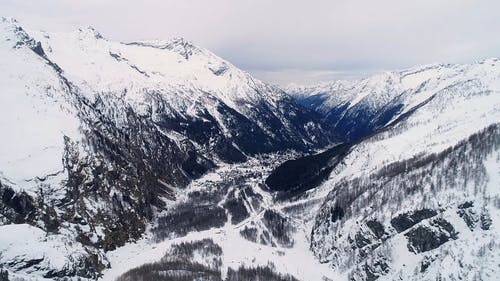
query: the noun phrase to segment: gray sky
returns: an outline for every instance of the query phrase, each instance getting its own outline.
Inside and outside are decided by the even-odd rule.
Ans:
[[[84,26],[92,25],[108,38],[119,41],[128,41],[148,39],[166,39],[181,36],[201,46],[209,49],[243,69],[266,81],[283,85],[289,82],[310,83],[321,80],[358,78],[377,72],[436,62],[471,62],[490,57],[500,57],[500,0],[490,0],[310,0],[306,1],[288,0],[105,0],[0,0],[0,15],[13,17],[28,27],[53,31],[72,30]]]

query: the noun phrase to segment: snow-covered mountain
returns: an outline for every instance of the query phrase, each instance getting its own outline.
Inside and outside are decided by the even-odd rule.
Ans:
[[[404,86],[403,82],[396,84],[383,79],[373,89],[388,89],[387,93],[373,91],[358,102],[367,102],[374,112],[381,111],[395,100],[401,105],[383,130],[354,145],[349,152],[333,170],[328,180],[305,196],[311,202],[320,201],[312,228],[311,249],[319,260],[342,272],[346,272],[351,280],[475,280],[494,280],[499,274],[497,264],[500,253],[498,242],[500,232],[497,227],[500,216],[498,208],[500,171],[500,133],[499,129],[500,111],[500,60],[491,59],[468,65],[438,65],[401,73],[397,81],[412,78],[413,88],[398,92],[393,90]],[[362,82],[362,88],[371,78]]]
[[[3,110],[2,121],[5,127],[13,130],[5,140],[7,146],[23,148],[4,152],[26,155],[6,155],[3,159],[20,159],[29,154],[32,161],[36,154],[46,161],[45,156],[56,157],[55,164],[59,164],[64,135],[75,141],[80,141],[85,121],[90,130],[112,123],[113,129],[121,130],[130,125],[130,114],[140,120],[147,120],[152,128],[164,139],[188,150],[192,150],[214,162],[237,162],[245,160],[245,155],[291,149],[304,150],[323,147],[333,140],[322,128],[317,114],[298,105],[281,90],[254,79],[249,75],[204,49],[197,47],[182,39],[166,41],[123,43],[108,41],[92,28],[83,29],[70,33],[25,32],[14,20],[2,19],[2,57],[6,59],[2,64],[4,76],[3,86],[8,94],[3,95],[3,104],[13,105]],[[35,129],[44,132],[42,137],[39,132],[30,132],[23,126],[13,126],[14,122],[27,125],[38,124]],[[14,177],[21,169],[10,172],[8,167],[1,167],[6,177]],[[33,133],[48,140],[32,141]],[[23,179],[44,174],[20,175]],[[41,154],[34,145],[40,146],[46,155]],[[37,112],[38,116],[32,116],[30,111]],[[54,146],[60,150],[53,154]],[[193,175],[178,175],[189,178]]]
[[[55,33],[26,30],[10,18],[0,20],[0,132],[0,280],[206,280],[496,280],[499,275],[500,233],[500,60],[492,59],[468,65],[433,65],[379,75],[357,81],[341,81],[314,86],[288,88],[297,101],[278,88],[259,81],[210,52],[182,39],[122,43],[109,41],[91,27],[70,33]]]
[[[386,123],[360,140],[330,149],[322,153],[288,161],[273,171],[265,182],[285,196],[278,196],[282,211],[300,226],[311,231],[310,248],[320,263],[329,265],[332,271],[324,276],[333,280],[469,280],[494,280],[499,274],[497,263],[500,253],[498,224],[500,213],[498,209],[500,170],[500,60],[491,59],[468,65],[432,66],[438,70],[412,89],[397,96],[402,106]],[[383,111],[387,103],[371,104],[373,111]],[[373,89],[384,89],[388,81],[381,79],[380,85],[372,84]],[[394,94],[389,87],[388,92],[380,91],[381,98]],[[353,114],[351,122],[356,123],[359,115]],[[370,99],[378,101],[376,91]],[[297,194],[296,188],[308,191]],[[345,145],[351,145],[346,153]],[[430,67],[421,67],[421,72]],[[325,172],[330,174],[325,181]]]
[[[60,236],[61,247],[73,248],[64,241],[78,241],[78,255],[61,254],[65,259],[50,260],[53,256],[39,253],[31,260],[22,255],[7,256],[12,268],[31,268],[33,263],[42,275],[49,278],[70,275],[93,277],[108,264],[102,253],[142,236],[149,220],[176,198],[173,192],[220,165],[245,161],[247,157],[255,154],[289,150],[306,151],[320,148],[334,141],[331,131],[323,128],[318,114],[299,105],[282,91],[257,80],[206,50],[180,39],[164,42],[145,42],[121,43],[108,41],[92,28],[78,30],[72,33],[51,33],[25,30],[14,20],[2,18],[0,22],[1,96],[0,129],[2,133],[0,156],[0,192],[2,200],[1,224],[27,224],[11,231],[26,231],[34,241],[40,238],[37,228]]]
[[[387,72],[364,79],[327,82],[309,86],[301,86],[294,84],[288,86],[286,91],[293,96],[302,104],[319,112],[334,125],[338,134],[351,141],[367,136],[386,126],[396,122],[401,118],[433,99],[436,94],[447,89],[470,80],[478,81],[482,87],[490,88],[496,86],[497,74],[495,65],[499,64],[497,59],[491,59],[477,63],[465,65],[437,64],[413,68],[401,71]]]
[[[219,157],[221,161],[232,162],[242,161],[245,155],[289,149],[305,150],[324,146],[331,141],[321,128],[318,117],[315,113],[300,106],[281,90],[259,81],[205,49],[200,48],[180,38],[169,41],[161,41],[122,43],[108,41],[92,28],[88,28],[67,34],[33,33],[36,39],[40,41],[49,60],[57,64],[62,70],[65,76],[91,101],[110,95],[118,97],[132,107],[139,115],[148,117],[169,137],[176,140],[189,139],[196,146]]]

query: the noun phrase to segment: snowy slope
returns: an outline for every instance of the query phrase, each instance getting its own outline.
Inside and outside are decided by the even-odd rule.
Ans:
[[[318,188],[308,194],[309,200],[322,202],[316,217],[312,235],[311,249],[319,259],[340,271],[348,273],[353,280],[370,280],[379,276],[381,280],[433,280],[437,278],[453,280],[459,276],[469,279],[494,280],[499,270],[493,265],[498,257],[498,232],[495,225],[498,218],[498,187],[498,173],[500,165],[498,154],[498,123],[500,119],[500,82],[499,60],[493,59],[476,64],[447,67],[433,67],[433,76],[422,76],[425,83],[405,98],[409,108],[421,103],[418,108],[378,133],[353,146],[350,152],[333,171],[329,179]],[[421,82],[414,77],[412,81],[413,86]],[[461,267],[469,268],[463,271]]]
[[[80,275],[84,274],[81,265],[86,263],[90,264],[87,249],[79,243],[75,243],[73,238],[61,234],[53,235],[47,235],[46,232],[39,228],[24,224],[11,224],[0,227],[0,250],[1,254],[0,259],[3,263],[10,263],[12,271],[16,272],[26,278],[41,279],[40,274],[49,279],[59,277],[66,275]]]
[[[500,120],[500,60],[492,59],[477,64],[456,66],[453,72],[464,73],[464,78],[455,73],[451,82],[441,76],[431,78],[427,85],[433,82],[444,84],[439,87],[433,87],[432,95],[418,91],[414,92],[415,96],[407,98],[411,108],[414,104],[421,103],[420,95],[430,96],[425,104],[399,123],[356,146],[350,156],[344,158],[346,169],[338,176],[342,177],[350,173],[371,172],[391,162],[408,159],[416,155],[440,152],[452,146]]]
[[[82,138],[78,130],[80,123],[74,109],[68,105],[66,89],[53,69],[31,49],[37,47],[37,43],[27,36],[9,21],[3,18],[0,22],[1,37],[0,49],[2,61],[0,65],[2,94],[0,100],[2,107],[0,111],[0,127],[2,131],[0,158],[0,178],[5,178],[14,185],[27,188],[37,176],[43,177],[50,174],[57,174],[63,170],[62,157],[64,146],[63,136],[69,136],[76,139]]]
[[[366,136],[392,123],[434,97],[438,93],[468,81],[477,81],[477,87],[484,87],[484,90],[494,90],[498,89],[499,64],[498,59],[490,59],[475,63],[463,65],[439,64],[417,67],[402,71],[388,72],[370,77],[365,79],[348,81],[337,81],[309,86],[290,85],[286,91],[297,98],[301,103],[321,113],[334,124],[339,134],[347,136],[347,139],[355,140]]]

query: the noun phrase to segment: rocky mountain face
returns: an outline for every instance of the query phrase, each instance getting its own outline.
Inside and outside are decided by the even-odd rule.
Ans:
[[[493,59],[467,65],[433,65],[379,75],[362,80],[333,82],[311,87],[292,87],[286,92],[255,79],[210,52],[182,39],[124,43],[112,42],[90,27],[69,34],[25,30],[12,19],[0,20],[0,103],[3,107],[0,116],[0,280],[414,280],[495,280],[499,276],[500,174],[500,61]]]
[[[322,124],[318,114],[302,107],[280,90],[262,83],[209,52],[181,39],[165,42],[138,42],[127,44],[108,41],[91,28],[67,34],[52,34],[44,32],[26,32],[15,20],[1,19],[2,83],[2,104],[7,108],[1,113],[3,137],[0,168],[1,224],[28,224],[25,229],[38,233],[39,229],[78,242],[81,253],[76,259],[73,255],[63,256],[63,262],[49,261],[47,265],[40,265],[40,259],[29,260],[16,256],[10,261],[12,269],[37,266],[46,278],[70,275],[93,277],[108,265],[102,253],[142,236],[149,221],[175,199],[175,189],[183,188],[193,180],[223,164],[241,162],[256,154],[290,150],[305,151],[322,147],[334,140],[327,124]]]

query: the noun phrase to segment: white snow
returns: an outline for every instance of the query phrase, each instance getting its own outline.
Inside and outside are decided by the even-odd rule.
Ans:
[[[287,86],[286,91],[293,96],[301,98],[317,95],[321,95],[327,99],[317,109],[324,112],[348,103],[350,108],[360,103],[375,111],[397,98],[402,97],[403,107],[399,115],[403,114],[430,97],[457,83],[469,80],[474,80],[479,82],[495,91],[499,90],[500,64],[498,59],[488,59],[477,63],[458,65],[448,65],[438,64],[416,67],[407,70],[387,72],[363,79],[355,80],[324,82],[316,85],[302,86],[294,84]]]
[[[310,87],[296,87],[290,91],[297,95],[331,94],[320,110],[325,111],[339,105],[365,103],[374,109],[401,95],[404,105],[402,114],[432,97],[431,101],[397,126],[357,145],[334,171],[328,181],[297,202],[274,203],[271,195],[253,183],[254,192],[261,195],[264,208],[280,210],[295,204],[311,203],[301,214],[294,216],[294,222],[298,230],[294,236],[295,244],[292,248],[270,247],[245,240],[239,233],[241,226],[260,220],[263,210],[254,210],[248,219],[237,225],[227,223],[224,227],[195,233],[157,243],[149,236],[107,253],[111,268],[105,270],[102,280],[113,280],[128,270],[146,263],[160,260],[173,243],[211,238],[222,247],[224,273],[230,267],[266,265],[271,261],[279,272],[291,274],[302,280],[347,280],[347,275],[318,262],[309,249],[310,232],[315,214],[325,196],[338,181],[373,172],[390,163],[425,153],[438,153],[476,132],[500,120],[500,61],[492,59],[469,65],[433,65],[396,72],[389,72],[356,81],[337,81]],[[155,93],[163,95],[173,110],[194,116],[206,109],[213,114],[224,129],[224,121],[217,113],[216,107],[221,101],[243,114],[250,112],[257,103],[264,101],[272,105],[282,94],[280,90],[266,85],[213,54],[182,39],[167,41],[148,41],[129,44],[108,41],[93,29],[82,29],[72,33],[28,32],[41,42],[47,57],[61,67],[63,75],[75,82],[82,94],[91,100],[101,93],[120,95],[137,109],[146,108],[148,94]],[[0,127],[4,133],[0,139],[0,174],[2,182],[34,193],[32,178],[53,175],[53,181],[64,181],[64,175],[56,173],[62,171],[63,137],[68,136],[77,141],[81,138],[79,130],[80,122],[67,99],[67,90],[54,69],[42,58],[27,48],[16,48],[16,43],[25,39],[15,31],[17,24],[4,18],[0,23],[0,54],[1,60],[0,75]],[[459,227],[461,238],[435,252],[446,257],[432,269],[433,274],[465,260],[472,266],[480,266],[482,260],[491,271],[491,280],[498,275],[498,247],[500,212],[492,203],[498,202],[500,176],[498,152],[484,163],[489,177],[487,192],[490,197],[487,206],[493,221],[493,231],[473,235],[456,214],[446,213],[445,217]],[[83,256],[85,249],[63,234],[48,235],[38,228],[24,224],[0,226],[0,262],[22,265],[25,261],[43,258],[40,267],[44,269],[61,269],[71,266],[72,259]],[[394,266],[401,269],[384,278],[401,278],[408,280],[412,274],[409,270],[421,259],[407,250],[405,237],[401,235],[392,241]],[[235,165],[226,165],[191,184],[187,190],[202,190],[208,182],[224,181],[226,176],[239,167]],[[248,170],[261,169],[264,175],[270,171],[252,161],[241,165]],[[14,275],[41,277],[40,272],[21,270]],[[184,136],[170,132],[164,133],[179,142]],[[454,247],[464,249],[465,255],[458,258]],[[354,228],[355,220],[346,222],[347,232]],[[484,249],[486,259],[472,259],[481,255],[478,249]],[[178,200],[186,200],[185,192],[179,191]],[[87,205],[97,206],[99,201]]]
[[[165,241],[159,243],[155,243],[145,238],[135,243],[131,243],[107,254],[108,258],[111,264],[111,268],[105,271],[102,280],[114,280],[119,276],[132,268],[137,267],[143,264],[159,261],[168,251],[170,245],[183,242],[201,240],[205,238],[210,238],[223,249],[223,276],[228,268],[236,269],[243,265],[254,267],[259,265],[265,266],[272,262],[279,273],[290,274],[301,280],[324,280],[323,276],[335,280],[340,280],[345,278],[324,264],[319,263],[308,249],[309,245],[306,238],[307,232],[299,232],[296,237],[296,244],[292,249],[284,248],[277,248],[269,246],[257,244],[246,240],[238,233],[240,229],[235,226],[229,225],[221,229],[215,229],[199,232],[193,232],[184,237]]]
[[[170,41],[152,41],[136,42],[129,44],[109,41],[97,34],[95,30],[90,28],[83,28],[75,32],[69,33],[53,33],[30,31],[36,39],[41,41],[48,57],[59,65],[70,80],[76,82],[91,99],[93,94],[106,92],[117,93],[125,93],[127,99],[132,103],[139,103],[144,101],[146,92],[159,92],[176,107],[185,110],[197,100],[204,102],[209,100],[203,96],[210,96],[220,100],[240,112],[245,112],[247,106],[241,106],[239,101],[252,102],[257,102],[269,95],[278,97],[279,93],[259,81],[253,79],[249,74],[242,71],[205,49],[195,46],[181,38],[176,38]],[[184,48],[188,48],[191,52],[187,59],[183,54]],[[226,70],[218,75],[213,72],[220,69]],[[256,89],[262,89],[258,93]]]
[[[69,136],[75,140],[79,139],[78,127],[80,123],[65,100],[65,90],[54,70],[32,51],[25,48],[14,48],[15,44],[22,39],[11,31],[17,26],[8,20],[4,19],[0,21],[0,56],[3,60],[0,64],[0,72],[8,75],[0,75],[0,104],[2,108],[0,112],[0,126],[2,133],[0,140],[0,170],[6,178],[17,186],[28,189],[30,185],[26,181],[38,176],[42,177],[49,174],[53,174],[62,170],[62,154],[64,147],[63,136]]]
[[[53,270],[68,270],[73,267],[75,261],[86,254],[85,250],[79,243],[75,243],[72,239],[63,235],[47,235],[46,232],[38,228],[25,224],[12,224],[10,225],[4,225],[0,226],[0,262],[4,264],[9,264],[10,269],[17,269],[15,272],[29,275],[33,278],[42,279],[41,272]],[[23,269],[24,264],[34,260],[39,260],[36,268],[30,267]]]

